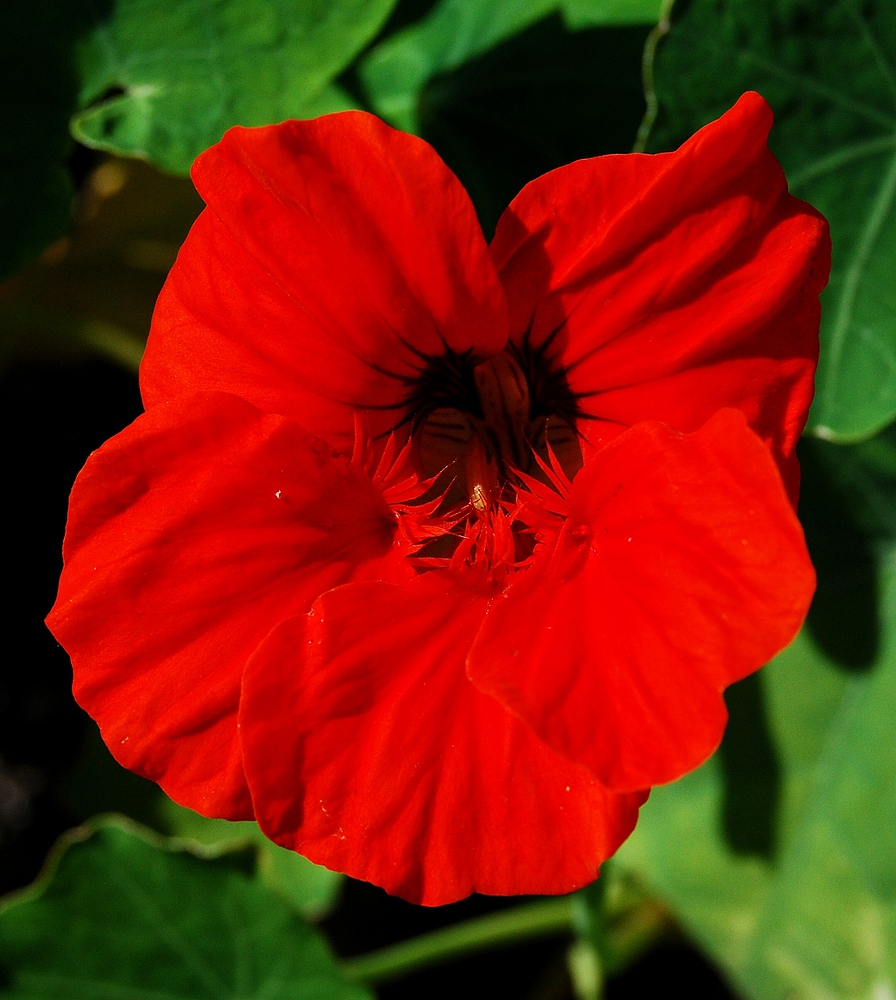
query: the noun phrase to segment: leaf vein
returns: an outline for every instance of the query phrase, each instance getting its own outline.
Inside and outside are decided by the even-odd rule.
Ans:
[[[877,197],[872,202],[851,260],[846,270],[828,347],[829,358],[825,386],[826,397],[831,398],[838,375],[847,333],[852,322],[854,309],[859,287],[878,236],[896,197],[896,154],[891,159],[880,186]]]
[[[880,153],[896,149],[896,135],[885,135],[863,142],[849,144],[809,163],[799,171],[793,173],[790,179],[790,189],[793,191],[845,166]]]

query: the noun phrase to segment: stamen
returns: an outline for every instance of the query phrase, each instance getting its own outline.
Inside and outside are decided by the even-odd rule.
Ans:
[[[446,352],[438,358],[426,358],[426,368],[409,392],[405,421],[411,430],[410,440],[401,445],[394,436],[384,446],[374,475],[398,519],[412,564],[420,573],[437,568],[461,571],[475,586],[504,586],[509,575],[528,565],[537,549],[556,540],[568,513],[567,499],[572,478],[581,467],[582,456],[575,424],[576,406],[562,369],[550,363],[546,354],[559,329],[535,350],[525,338],[521,348],[513,345],[488,360],[477,364],[471,353]],[[413,476],[421,471],[426,478],[422,483]]]
[[[474,509],[481,513],[491,508],[493,498],[498,491],[499,479],[494,456],[490,454],[479,434],[474,431],[471,435],[465,451],[464,469],[467,491]]]

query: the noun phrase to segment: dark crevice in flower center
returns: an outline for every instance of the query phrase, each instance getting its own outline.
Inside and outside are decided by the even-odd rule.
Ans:
[[[553,361],[550,352],[553,345],[563,328],[561,323],[537,348],[531,345],[531,327],[525,332],[521,345],[508,344],[507,350],[518,364],[529,386],[531,404],[530,421],[553,416],[561,418],[572,427],[582,415],[576,396],[570,388],[565,370]]]
[[[481,417],[482,413],[474,372],[477,365],[472,349],[462,352],[456,352],[446,346],[445,353],[438,355],[419,355],[423,364],[418,374],[406,379],[409,389],[403,403],[405,415],[395,428],[410,423],[416,429],[436,410],[442,408],[455,408]]]
[[[408,399],[409,410],[405,422],[412,421],[425,475],[434,476],[450,465],[455,482],[453,500],[465,497],[480,514],[513,493],[519,472],[542,478],[537,457],[546,463],[552,451],[570,479],[581,467],[581,453],[576,433],[577,406],[562,369],[548,361],[548,342],[532,351],[525,339],[522,346],[511,345],[488,361],[476,364],[470,354],[447,353],[421,375]]]

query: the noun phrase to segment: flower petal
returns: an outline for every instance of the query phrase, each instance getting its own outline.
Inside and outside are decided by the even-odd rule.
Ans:
[[[240,720],[247,775],[260,825],[269,837],[320,864],[375,883],[411,901],[435,906],[473,893],[566,893],[593,880],[600,864],[629,835],[646,794],[616,795],[607,792],[584,769],[559,758],[496,701],[478,691],[465,676],[463,660],[485,612],[486,598],[459,585],[449,574],[436,570],[400,587],[383,584],[349,585],[322,595],[309,615],[292,619],[273,631],[251,660],[245,675]]]
[[[722,688],[763,665],[793,638],[802,623],[814,590],[814,575],[799,524],[786,497],[771,457],[737,410],[723,410],[695,434],[683,436],[658,423],[641,423],[619,436],[585,466],[574,481],[569,498],[570,516],[553,552],[546,551],[492,606],[468,659],[468,674],[477,686],[501,700],[561,754],[588,767],[606,787],[623,791],[672,781],[702,762],[718,746],[726,718]]]
[[[506,303],[475,213],[465,190],[429,145],[358,111],[252,129],[236,127],[196,160],[192,177],[208,206],[189,235],[159,300],[140,378],[148,406],[196,389],[233,391],[266,411],[290,416],[337,444],[350,440],[353,427],[352,407],[371,408],[375,436],[399,421],[409,389],[427,367],[426,357],[443,358],[447,351],[484,358],[502,350],[507,338]]]
[[[113,754],[124,765],[158,782],[174,799],[204,813],[239,819],[253,816],[236,733],[239,692],[244,663],[261,640],[282,619],[307,610],[322,591],[368,572],[389,579],[408,571],[405,560],[395,555],[397,570],[390,565],[394,517],[368,479],[331,457],[325,446],[290,421],[264,414],[235,396],[208,393],[152,409],[92,455],[73,487],[59,596],[47,624],[73,657],[75,698],[96,719]]]
[[[697,429],[720,407],[737,406],[772,449],[794,501],[799,481],[794,447],[806,420],[818,350],[819,294],[829,276],[830,246],[826,223],[811,207],[789,195],[783,172],[765,144],[773,114],[760,95],[748,93],[728,113],[699,132],[675,153],[614,155],[579,161],[535,180],[519,194],[500,221],[491,249],[511,304],[511,336],[518,344],[527,339],[533,349],[545,344],[552,365],[563,370],[585,416],[579,427],[596,443],[643,419],[658,419],[686,433]]]

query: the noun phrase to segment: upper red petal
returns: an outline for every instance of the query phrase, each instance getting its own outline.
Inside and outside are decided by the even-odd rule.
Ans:
[[[632,830],[644,794],[610,794],[584,769],[560,758],[492,698],[478,691],[465,676],[464,659],[485,612],[486,599],[437,570],[399,587],[384,584],[348,585],[321,596],[310,615],[292,619],[273,631],[251,660],[245,675],[240,720],[247,774],[258,820],[267,836],[323,865],[375,883],[411,901],[435,906],[473,893],[566,893],[593,880],[601,863]]]
[[[196,160],[192,177],[208,206],[188,236],[157,304],[140,381],[147,406],[196,390],[227,390],[266,410],[289,416],[340,444],[351,440],[354,408],[371,408],[372,431],[376,435],[399,421],[409,386],[426,367],[425,356],[442,357],[448,350],[485,358],[501,350],[507,339],[506,303],[472,205],[462,186],[429,145],[358,111],[252,129],[236,127]]]
[[[90,457],[72,492],[59,595],[47,623],[72,656],[76,700],[96,719],[113,754],[123,764],[157,781],[175,799],[204,813],[241,819],[253,816],[237,736],[237,711],[243,667],[258,643],[282,619],[307,610],[322,591],[364,573],[389,580],[410,572],[405,559],[391,554],[394,520],[381,496],[364,476],[331,456],[326,447],[289,420],[264,414],[237,397],[212,393],[153,408]]]
[[[819,293],[828,279],[831,248],[825,221],[808,205],[788,195],[784,174],[765,144],[773,114],[760,95],[748,93],[726,115],[702,129],[675,153],[614,155],[579,161],[536,179],[519,194],[500,221],[491,249],[510,301],[512,338],[539,346],[557,331],[548,353],[565,374],[586,418],[579,428],[596,443],[643,419],[657,419],[685,432],[698,428],[720,407],[737,406],[772,449],[794,499],[798,482],[794,446],[806,420],[818,351]]]
[[[589,768],[606,786],[620,790],[642,788],[673,780],[701,763],[719,744],[726,717],[722,689],[765,663],[796,635],[814,590],[814,575],[798,521],[787,499],[771,457],[737,411],[724,410],[695,434],[683,436],[657,423],[639,424],[619,436],[580,471],[571,488],[569,519],[553,553],[546,551],[493,605],[468,660],[469,676],[479,687],[499,698],[557,751]]]

